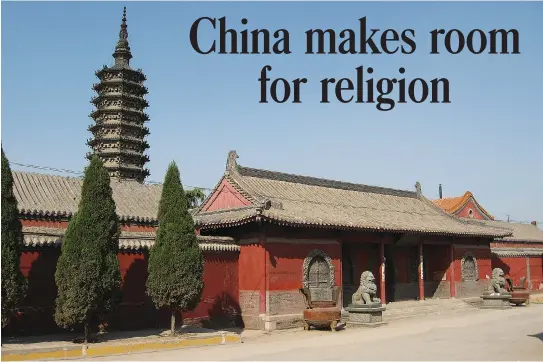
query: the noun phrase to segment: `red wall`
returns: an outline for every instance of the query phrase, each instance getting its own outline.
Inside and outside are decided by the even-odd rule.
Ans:
[[[493,268],[501,268],[504,272],[506,276],[512,278],[514,284],[519,284],[521,277],[527,277],[527,272],[526,257],[499,257],[492,255],[492,264]]]
[[[428,282],[435,281],[437,282],[442,280],[446,275],[450,265],[449,256],[449,245],[423,245],[423,252],[425,257],[424,262],[426,263],[427,273],[426,277]]]
[[[21,219],[21,224],[26,227],[39,227],[48,228],[65,229],[68,227],[69,221],[54,221],[43,219]],[[120,227],[122,231],[143,232],[155,232],[157,228],[156,226],[148,225],[142,225],[121,223]]]
[[[532,285],[532,289],[537,290],[543,289],[543,256],[537,257],[529,257],[530,269],[530,274]]]
[[[370,243],[369,244],[359,243],[350,243],[342,245],[347,251],[354,265],[352,279],[352,285],[358,286],[361,274],[365,271],[370,270],[374,275],[377,280],[379,280],[379,254],[378,245]]]
[[[54,220],[54,221],[42,219],[20,219],[22,226],[33,227],[58,228],[62,229],[66,229],[68,226],[69,221],[60,221]]]
[[[145,326],[155,326],[157,322],[156,312],[152,306],[152,301],[145,293],[146,290],[145,283],[147,277],[148,253],[129,252],[127,253],[119,253],[118,256],[122,281],[121,287],[122,299],[119,307],[115,313],[114,320],[110,321],[113,328],[124,329],[134,329],[141,328]],[[137,314],[138,318],[134,318]]]
[[[57,261],[60,254],[60,249],[51,247],[38,250],[25,251],[21,256],[20,267],[28,282],[29,287],[28,294],[23,304],[22,314],[14,324],[14,328],[21,333],[41,333],[59,331],[53,319],[54,307],[57,291],[54,276]],[[234,252],[210,253],[204,252],[205,261],[203,281],[205,286],[203,291],[202,300],[195,310],[188,312],[183,316],[186,322],[196,322],[204,318],[206,323],[222,322],[228,315],[235,316],[240,313],[238,283],[238,254]],[[112,328],[125,329],[147,328],[160,326],[169,327],[169,311],[162,311],[158,313],[155,309],[150,298],[145,293],[145,284],[147,273],[148,253],[132,252],[128,253],[120,252],[118,256],[122,278],[121,290],[122,294],[122,301],[113,318],[110,322]]]
[[[59,249],[53,248],[46,248],[41,250],[25,251],[21,254],[20,263],[20,268],[27,281],[28,290],[18,319],[13,323],[12,327],[17,330],[23,333],[44,333],[58,330],[53,317],[55,300],[57,295],[57,291],[54,276],[59,255]]]
[[[122,224],[120,225],[122,231],[139,232],[154,232],[158,231],[156,226],[146,225]]]
[[[226,315],[238,315],[241,313],[239,305],[238,272],[238,254],[231,252],[224,252],[220,254],[214,253],[205,253],[205,264],[203,280],[204,282],[204,289],[201,302],[194,310],[185,314],[185,318],[200,318],[208,316],[212,319],[216,318],[220,318]]]
[[[501,268],[505,274],[513,279],[514,284],[519,284],[521,277],[528,277],[527,259],[525,256],[519,257],[500,257],[493,255],[492,258],[492,268]],[[543,282],[543,258],[541,257],[533,256],[529,258],[531,289],[534,290],[539,290]],[[528,287],[528,282],[526,282],[526,287]]]
[[[539,249],[543,250],[543,243],[526,244],[520,243],[500,242],[502,243],[492,243],[490,244],[492,248],[518,248],[523,249],[521,248]]]
[[[528,272],[527,265],[527,256],[511,257],[500,257],[493,255],[492,258],[492,267],[495,268],[497,267],[502,269],[506,275],[510,275],[516,285],[519,283],[521,277],[527,277]],[[542,264],[543,257],[539,256],[529,256],[530,274],[531,286],[532,290],[539,290],[541,285],[543,289],[543,269]],[[527,248],[543,249],[543,244],[538,244],[506,243],[503,242],[499,243],[491,243],[491,247],[498,250],[501,248],[516,248],[520,249]]]
[[[260,289],[264,282],[263,265],[265,259],[263,246],[256,244],[251,244],[249,245],[241,245],[240,250],[238,266],[239,274],[239,290],[246,290],[251,291],[260,290]]]

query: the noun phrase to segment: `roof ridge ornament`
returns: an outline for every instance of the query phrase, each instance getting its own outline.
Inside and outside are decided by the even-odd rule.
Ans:
[[[272,206],[272,201],[270,199],[266,198],[262,200],[258,208],[258,209],[265,210],[269,210]]]
[[[231,150],[230,152],[229,150],[226,166],[226,171],[229,172],[237,172],[237,158],[239,158],[236,151],[235,150]]]
[[[415,185],[415,186],[417,197],[418,198],[420,199],[422,195],[422,191],[420,182],[417,181]]]

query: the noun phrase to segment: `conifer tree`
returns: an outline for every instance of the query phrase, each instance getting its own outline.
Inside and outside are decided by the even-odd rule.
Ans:
[[[194,309],[199,303],[203,287],[203,273],[204,265],[203,254],[199,246],[195,232],[193,219],[188,210],[188,201],[181,183],[179,171],[176,165],[173,161],[168,168],[163,187],[158,213],[159,226],[154,246],[151,248],[148,267],[147,291],[157,308],[168,307],[171,312],[171,334],[175,335],[175,312],[184,312]]]
[[[26,282],[20,270],[19,265],[22,246],[22,226],[18,217],[17,202],[13,190],[13,176],[7,159],[2,148],[1,153],[1,262],[1,298],[2,312],[1,319],[2,327],[7,326],[11,318],[16,311],[26,291]]]
[[[77,214],[72,217],[62,243],[61,255],[58,261],[55,276],[58,292],[56,303],[55,319],[58,325],[65,328],[84,326],[85,342],[88,341],[90,319],[103,315],[111,306],[111,300],[116,295],[120,285],[121,279],[117,254],[118,249],[119,227],[118,219],[110,185],[110,178],[100,159],[95,155],[85,171],[80,202],[78,208]]]

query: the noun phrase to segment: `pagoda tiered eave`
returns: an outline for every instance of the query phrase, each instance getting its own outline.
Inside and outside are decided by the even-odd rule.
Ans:
[[[138,162],[140,161],[144,162],[148,162],[150,160],[148,155],[146,155],[141,152],[133,151],[134,150],[124,149],[112,148],[110,149],[104,149],[95,151],[99,156],[108,157],[112,157],[117,156],[129,158]],[[90,152],[86,154],[91,157],[95,153]]]
[[[113,129],[121,127],[122,128],[133,129],[133,131],[139,134],[143,137],[150,134],[149,128],[137,123],[125,121],[111,120],[97,122],[94,124],[89,126],[88,129],[91,133],[96,134],[99,129],[105,128],[109,129]]]
[[[112,114],[112,113],[116,114],[120,112],[124,112],[132,114],[141,117],[143,122],[149,121],[149,116],[145,112],[137,110],[131,108],[115,106],[108,106],[110,107],[99,109],[97,109],[88,116],[94,119],[98,117],[103,114]]]
[[[112,74],[116,75],[122,73],[127,73],[122,75],[118,78],[134,78],[134,80],[126,79],[130,81],[143,82],[147,80],[146,76],[143,73],[141,69],[134,70],[128,66],[113,65],[115,66],[109,67],[105,66],[101,69],[95,72],[95,75],[102,81],[106,74]]]
[[[139,90],[138,95],[142,96],[148,94],[148,89],[139,82],[135,82],[120,78],[114,78],[110,79],[105,79],[98,83],[93,84],[92,89],[97,92],[100,92],[105,86],[109,86],[120,85]]]
[[[101,143],[113,143],[123,141],[137,145],[138,150],[142,152],[149,148],[149,144],[145,140],[139,139],[135,137],[126,136],[122,135],[113,134],[111,135],[103,136],[99,136],[95,135],[95,137],[91,139],[87,140],[87,145],[93,147],[98,145]]]
[[[91,98],[91,103],[98,107],[100,102],[106,100],[128,100],[131,102],[137,103],[135,109],[143,109],[149,106],[148,102],[140,96],[128,93],[122,92],[112,92],[110,93],[105,93]]]

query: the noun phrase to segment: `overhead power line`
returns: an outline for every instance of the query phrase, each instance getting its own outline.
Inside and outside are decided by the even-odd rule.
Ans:
[[[42,166],[29,164],[25,164],[16,162],[11,162],[10,160],[10,164],[15,165],[22,167],[29,168],[59,172],[60,172],[79,175],[83,175],[83,171],[78,171],[66,169],[52,167],[46,166]],[[198,189],[211,191],[212,189],[211,188],[194,186],[188,185],[184,185],[184,187],[191,188],[198,188]],[[151,184],[161,184],[161,182],[160,182],[149,180],[150,181],[146,181],[146,183]]]

